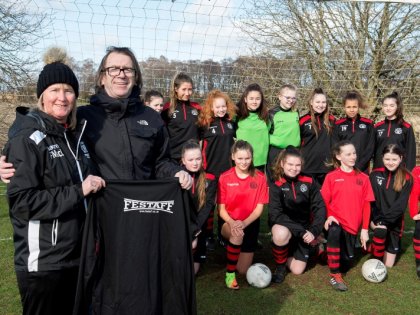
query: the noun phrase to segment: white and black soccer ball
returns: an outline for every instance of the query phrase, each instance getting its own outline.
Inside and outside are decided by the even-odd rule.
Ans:
[[[366,261],[365,261],[363,265],[362,266],[362,274],[365,279],[370,282],[375,283],[379,283],[383,281],[386,277],[387,273],[387,269],[383,262],[377,259],[370,259]]]
[[[252,286],[258,288],[264,288],[268,286],[270,284],[272,276],[270,269],[265,265],[261,263],[255,263],[248,268],[246,275],[247,282]]]

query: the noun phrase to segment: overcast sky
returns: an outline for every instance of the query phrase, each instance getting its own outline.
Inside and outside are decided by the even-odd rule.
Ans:
[[[106,47],[111,45],[120,46],[127,46],[133,49],[138,59],[143,60],[152,57],[166,56],[170,59],[185,60],[195,59],[204,60],[208,59],[219,60],[229,57],[234,58],[239,55],[247,52],[247,44],[243,37],[233,25],[233,20],[238,18],[245,4],[244,0],[124,0],[118,1],[106,0],[32,0],[25,6],[34,12],[41,12],[49,14],[52,18],[46,29],[50,34],[28,53],[41,55],[49,46],[56,45],[66,48],[68,54],[78,60],[91,58],[98,63],[104,54]]]

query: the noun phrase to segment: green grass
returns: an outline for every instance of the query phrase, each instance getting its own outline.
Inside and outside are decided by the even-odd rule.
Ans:
[[[14,270],[13,255],[14,253],[12,237],[12,228],[8,213],[8,205],[5,196],[5,185],[1,183],[0,186],[0,314],[4,315],[21,314],[21,305]]]
[[[328,267],[319,265],[311,265],[309,270],[300,276],[288,274],[284,283],[277,285],[272,285],[265,289],[258,289],[248,286],[244,277],[238,279],[241,289],[236,291],[226,289],[224,285],[225,259],[225,254],[223,249],[219,247],[213,252],[209,253],[207,263],[203,265],[196,282],[197,294],[198,314],[220,315],[235,314],[306,314],[418,314],[420,310],[420,283],[415,273],[415,267],[411,240],[412,234],[403,234],[403,252],[396,266],[388,271],[388,278],[381,284],[371,284],[364,280],[360,271],[361,265],[368,257],[360,257],[356,265],[345,277],[349,287],[349,292],[334,292],[328,282]],[[8,215],[8,208],[4,196],[5,186],[0,184],[0,315],[22,314],[13,266],[13,253],[12,230]],[[254,261],[263,263],[273,268],[274,264],[271,256],[266,224],[262,221],[260,238],[265,249],[256,252]],[[412,221],[407,215],[405,228],[408,232],[413,229]]]

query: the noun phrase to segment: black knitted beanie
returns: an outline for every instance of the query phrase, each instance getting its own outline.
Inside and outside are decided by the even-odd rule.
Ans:
[[[73,71],[68,66],[63,63],[59,62],[54,62],[49,64],[45,65],[39,76],[37,84],[37,97],[39,98],[40,96],[50,85],[58,83],[64,83],[68,84],[73,87],[77,99],[79,92],[79,84],[77,79]]]

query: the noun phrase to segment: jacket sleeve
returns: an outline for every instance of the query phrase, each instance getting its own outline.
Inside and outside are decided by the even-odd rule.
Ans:
[[[370,202],[371,206],[371,214],[370,221],[375,222],[379,221],[383,221],[383,217],[379,208],[380,200],[379,196],[381,194],[374,178],[374,174],[373,172],[369,175],[369,179],[371,183],[371,186],[375,196],[375,200]]]
[[[215,207],[215,201],[217,189],[217,181],[214,179],[208,179],[207,181],[208,185],[206,189],[206,201],[204,207],[198,212],[197,217],[197,223],[200,228],[203,226],[209,216],[211,212]]]
[[[311,210],[313,217],[312,223],[308,230],[316,237],[320,234],[323,228],[326,218],[326,209],[324,201],[321,195],[319,187],[317,183],[313,182],[311,186],[310,195]]]
[[[336,124],[334,124],[333,128],[331,144],[333,145],[338,142],[340,141],[339,134],[339,126]]]
[[[374,130],[373,125],[369,124],[368,127],[368,132],[367,136],[368,138],[366,144],[363,148],[362,152],[356,154],[360,155],[360,158],[358,158],[356,163],[356,167],[362,171],[366,164],[367,165],[372,158],[374,154],[375,146],[375,134]]]
[[[301,224],[297,223],[291,219],[284,212],[281,200],[281,195],[282,193],[280,188],[276,185],[271,185],[269,191],[270,194],[269,198],[270,202],[269,203],[268,213],[269,217],[269,225],[271,228],[274,224],[278,224],[290,228],[292,228],[297,231],[301,230],[300,231],[302,234],[306,232],[306,230]]]
[[[412,127],[410,126],[407,131],[407,136],[405,145],[406,145],[405,151],[406,161],[405,161],[407,169],[410,171],[416,166],[416,145],[414,132]]]
[[[169,136],[165,126],[162,126],[158,133],[154,148],[158,154],[156,160],[156,178],[162,178],[173,177],[177,172],[182,170],[181,166],[176,164],[170,157],[169,140]]]
[[[56,219],[68,212],[79,210],[80,203],[84,200],[81,183],[64,186],[59,186],[46,188],[43,179],[43,172],[46,171],[46,162],[48,158],[48,152],[39,149],[41,144],[36,145],[33,141],[28,138],[22,137],[17,137],[10,140],[5,149],[8,162],[13,163],[16,171],[7,188],[7,193],[10,209],[13,215],[24,220],[45,220]]]
[[[408,204],[408,202],[412,186],[412,181],[407,181],[400,193],[399,193],[397,198],[393,203],[390,208],[385,211],[383,211],[383,220],[385,223],[392,224],[397,222],[403,216]]]

